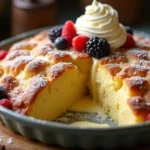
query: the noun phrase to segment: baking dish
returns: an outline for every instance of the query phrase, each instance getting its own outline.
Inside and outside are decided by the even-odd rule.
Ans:
[[[67,148],[71,148],[94,149],[98,149],[102,148],[107,149],[113,149],[123,147],[129,147],[142,144],[150,144],[150,133],[149,135],[150,129],[150,123],[144,123],[136,125],[130,126],[119,127],[103,128],[96,128],[78,127],[70,126],[63,123],[60,123],[48,121],[43,121],[22,115],[15,112],[13,112],[4,108],[0,106],[0,118],[1,120],[7,127],[16,132],[31,139],[34,139],[40,141],[40,142],[52,145],[58,145]],[[51,27],[47,28],[40,29],[25,33],[1,42],[0,45],[0,49],[7,49],[14,43],[18,41],[36,34],[42,31],[50,28]]]

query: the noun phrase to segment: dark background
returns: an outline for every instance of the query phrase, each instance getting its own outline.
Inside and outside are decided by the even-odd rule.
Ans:
[[[57,0],[56,4],[58,15],[57,20],[59,21],[56,23],[60,24],[64,23],[66,20],[70,20],[70,19],[75,21],[77,17],[79,17],[82,13],[83,15],[83,10],[80,9],[80,4],[79,0]],[[2,40],[12,36],[11,32],[12,20],[11,22],[12,14],[12,4],[11,6],[12,1],[10,0],[4,0],[5,2],[5,7],[0,9],[4,9],[1,11],[0,12],[0,40]],[[133,27],[137,30],[140,30],[150,33],[150,0],[141,0],[142,2],[142,9],[138,19],[136,23],[131,25]],[[30,23],[33,21],[31,20],[30,19],[28,23]],[[118,2],[120,2],[122,1],[118,0]],[[125,12],[128,13],[128,10]],[[127,15],[130,17],[130,14]],[[50,19],[52,18],[48,18],[46,19]],[[54,24],[56,24],[55,22]],[[16,18],[17,20],[17,17]]]

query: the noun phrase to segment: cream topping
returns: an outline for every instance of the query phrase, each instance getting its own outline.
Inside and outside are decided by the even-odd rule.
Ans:
[[[125,42],[127,38],[127,34],[125,29],[123,25],[119,23],[117,10],[115,10],[110,6],[106,4],[103,4],[94,0],[91,6],[88,6],[87,5],[85,14],[78,18],[76,22],[76,24],[77,34],[82,35],[89,37],[98,36],[96,37],[104,38],[107,40],[110,45],[111,49],[116,49],[122,46]]]

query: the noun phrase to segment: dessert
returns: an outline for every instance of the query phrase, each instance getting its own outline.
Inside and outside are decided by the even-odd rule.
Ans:
[[[104,109],[106,113],[120,125],[134,124],[150,120],[150,108],[149,97],[150,93],[149,89],[150,69],[150,58],[149,54],[150,46],[150,40],[138,35],[134,35],[132,29],[128,27],[125,28],[122,24],[119,23],[118,14],[110,5],[102,4],[94,0],[91,6],[87,6],[85,14],[78,18],[75,25],[72,21],[67,21],[63,26],[55,27],[49,31],[45,31],[28,39],[26,39],[13,45],[10,49],[5,59],[1,60],[0,73],[0,86],[4,88],[7,95],[2,97],[2,101],[5,97],[10,100],[13,110],[19,113],[36,118],[44,120],[54,120],[67,110],[74,102],[85,96],[90,94],[94,100]]]

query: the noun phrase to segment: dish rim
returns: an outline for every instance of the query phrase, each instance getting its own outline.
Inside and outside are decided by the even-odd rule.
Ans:
[[[67,124],[59,123],[51,121],[45,121],[33,118],[33,117],[26,116],[5,108],[1,106],[0,107],[0,114],[4,115],[5,116],[9,119],[17,121],[21,121],[24,125],[32,126],[34,125],[38,125],[38,127],[43,129],[46,130],[50,129],[57,130],[57,131],[60,130],[64,132],[69,131],[75,132],[79,131],[85,134],[86,133],[87,135],[90,131],[91,132],[90,134],[94,132],[94,134],[97,134],[97,132],[101,132],[101,134],[105,134],[108,132],[114,132],[118,131],[119,133],[122,132],[134,132],[132,131],[140,128],[140,132],[142,128],[144,130],[145,130],[150,127],[150,122],[145,122],[133,125],[122,126],[118,127],[102,128],[94,128],[84,127],[70,126]],[[42,31],[47,30],[53,27],[54,26],[49,26],[51,27],[46,27],[38,29],[37,29],[20,34],[7,39],[0,42],[0,48],[4,46],[6,46],[15,42],[19,40],[33,36],[37,34]],[[137,33],[147,35],[145,36],[150,37],[150,35],[143,32],[135,32]]]

